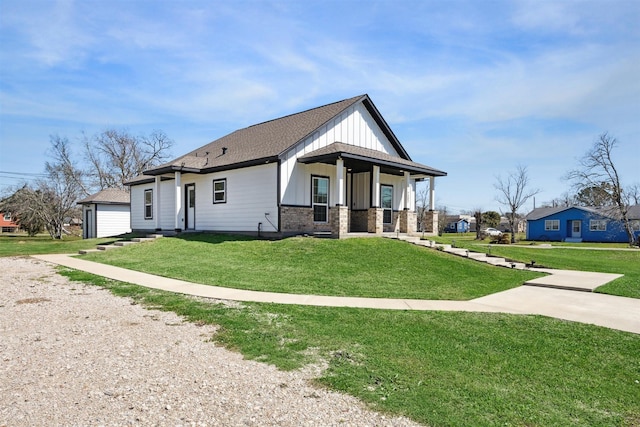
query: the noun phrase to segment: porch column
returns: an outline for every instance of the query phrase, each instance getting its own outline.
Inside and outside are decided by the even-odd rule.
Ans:
[[[177,171],[175,173],[175,231],[181,232],[182,230],[181,212],[182,202],[181,176],[181,172]]]
[[[160,208],[161,198],[160,194],[161,176],[157,175],[155,178],[154,188],[155,198],[155,203],[153,203],[153,213],[155,221],[155,231],[161,231],[160,218],[160,213],[161,209]]]
[[[376,165],[373,166],[371,185],[372,185],[372,198],[371,202],[372,207],[379,208],[380,206],[380,167]]]
[[[412,191],[409,172],[404,171],[404,176],[404,203],[403,210],[399,214],[399,232],[404,233],[411,234],[416,232],[417,223],[415,210],[412,207],[411,199]]]
[[[406,171],[404,173],[405,188],[404,189],[404,210],[411,210],[410,207],[411,186],[410,181],[410,173]]]
[[[380,166],[374,165],[372,170],[371,179],[371,206],[368,210],[368,218],[367,231],[370,233],[381,234],[383,231],[383,209],[381,208],[380,197]]]
[[[336,206],[345,206],[344,187],[345,189],[344,180],[344,162],[342,158],[338,158],[336,161],[336,184],[335,193],[337,197],[336,202]]]
[[[435,177],[430,175],[429,180],[429,210],[434,212],[435,208]]]

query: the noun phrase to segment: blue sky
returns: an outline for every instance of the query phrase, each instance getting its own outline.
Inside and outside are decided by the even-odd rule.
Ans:
[[[537,203],[552,199],[571,189],[563,177],[602,132],[607,131],[621,142],[614,160],[628,185],[640,180],[640,1],[402,1],[139,1],[60,1],[0,0],[0,173],[0,187],[18,184],[18,177],[5,172],[42,173],[51,135],[67,136],[78,147],[82,131],[91,135],[112,126],[143,135],[160,128],[176,142],[172,152],[176,157],[241,127],[361,94],[369,95],[414,160],[446,171],[450,175],[436,181],[437,204],[453,211],[477,208],[498,210],[494,182],[520,165],[528,167],[531,186],[541,189]]]

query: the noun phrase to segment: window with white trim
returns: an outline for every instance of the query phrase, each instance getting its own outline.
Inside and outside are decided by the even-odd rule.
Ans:
[[[222,203],[226,203],[226,179],[213,180],[213,204]]]
[[[152,219],[153,217],[153,191],[152,189],[148,189],[144,191],[144,219]]]
[[[392,224],[393,191],[393,186],[389,185],[381,185],[380,190],[381,194],[380,197],[381,203],[381,207],[383,210],[383,223],[386,224]]]
[[[9,212],[5,212],[4,215],[4,220],[7,221],[11,221],[11,213]]]
[[[560,221],[558,220],[545,220],[545,231],[559,231],[560,225]]]
[[[589,230],[592,231],[606,231],[607,227],[607,221],[605,220],[595,220],[591,219],[589,225]]]
[[[316,222],[324,223],[328,222],[328,215],[329,199],[328,195],[329,189],[329,178],[326,177],[312,176],[312,197],[313,221]]]

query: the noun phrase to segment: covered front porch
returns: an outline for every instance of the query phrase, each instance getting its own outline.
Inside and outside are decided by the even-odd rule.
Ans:
[[[366,233],[378,235],[393,232],[410,234],[417,233],[416,198],[416,182],[429,179],[429,203],[423,223],[426,227],[423,232],[430,234],[437,233],[437,213],[435,209],[435,178],[447,174],[426,166],[377,151],[340,143],[335,143],[298,158],[298,163],[305,165],[323,164],[335,167],[331,184],[326,179],[327,191],[332,193],[332,205],[327,207],[327,221],[323,224],[312,220],[314,231],[325,233],[337,238],[347,237],[348,233]],[[323,209],[312,201],[311,216],[315,209]],[[285,211],[282,218],[286,228],[287,216]],[[312,176],[312,182],[317,183],[317,179]]]

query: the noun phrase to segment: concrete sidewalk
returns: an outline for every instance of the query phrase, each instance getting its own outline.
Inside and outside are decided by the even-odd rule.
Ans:
[[[538,314],[557,318],[602,326],[640,334],[640,299],[635,299],[598,294],[540,287],[520,287],[469,301],[423,300],[322,296],[275,293],[244,290],[197,284],[180,280],[167,278],[84,260],[68,255],[33,255],[34,258],[116,280],[132,283],[151,288],[201,297],[249,302],[262,302],[319,306],[428,311],[426,310],[508,313],[519,314]]]

